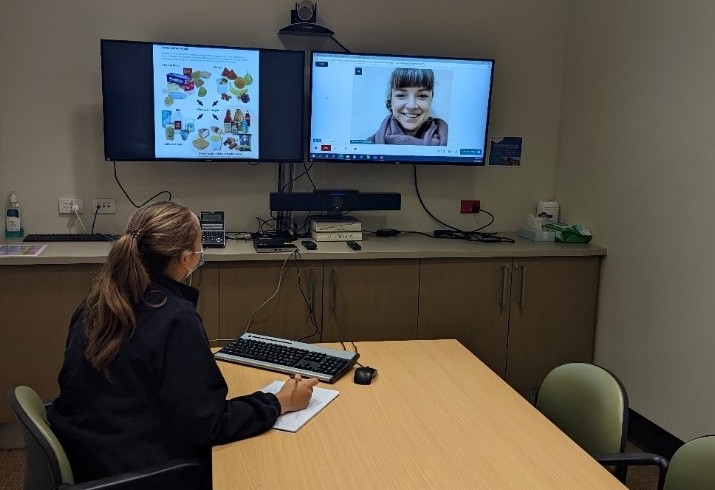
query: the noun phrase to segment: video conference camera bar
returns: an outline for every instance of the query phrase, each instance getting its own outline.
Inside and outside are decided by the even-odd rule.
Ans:
[[[353,211],[390,210],[401,210],[401,193],[361,193],[357,190],[316,190],[312,192],[284,193],[270,192],[270,211],[320,211],[334,213]]]

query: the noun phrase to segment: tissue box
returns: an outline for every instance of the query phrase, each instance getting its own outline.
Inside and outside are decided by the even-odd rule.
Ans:
[[[539,231],[531,228],[521,227],[519,230],[519,235],[530,240],[535,241],[555,241],[555,233],[552,231]]]

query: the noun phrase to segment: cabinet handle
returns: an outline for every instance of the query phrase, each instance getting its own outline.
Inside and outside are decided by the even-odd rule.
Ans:
[[[309,276],[309,304],[310,312],[314,314],[315,308],[315,296],[316,292],[315,287],[315,283],[316,279],[315,274],[315,269],[311,268]]]
[[[334,313],[336,306],[336,276],[335,269],[331,267],[331,309]]]
[[[502,312],[506,302],[506,291],[509,277],[510,265],[507,264],[502,266],[502,279],[501,298],[499,304],[500,308],[500,312]]]
[[[521,268],[522,274],[520,297],[519,306],[521,307],[525,306],[525,297],[526,275],[526,266],[522,265]]]

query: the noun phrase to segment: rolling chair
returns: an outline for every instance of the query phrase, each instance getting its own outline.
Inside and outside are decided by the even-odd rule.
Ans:
[[[656,465],[659,469],[659,476],[661,483],[668,463],[667,459],[659,455],[650,453],[625,453],[628,417],[628,398],[625,389],[619,379],[607,370],[591,364],[581,363],[572,363],[560,366],[552,370],[545,378],[537,394],[536,408],[549,419],[576,443],[603,465],[608,467],[620,481],[625,482],[627,468],[631,465]]]
[[[201,487],[199,461],[192,459],[179,459],[137,471],[133,471],[96,480],[75,484],[71,466],[66,454],[59,441],[49,426],[46,415],[46,408],[36,391],[26,386],[18,386],[7,392],[11,407],[22,425],[26,449],[25,490],[88,490],[93,489],[154,490],[167,488],[193,490]]]

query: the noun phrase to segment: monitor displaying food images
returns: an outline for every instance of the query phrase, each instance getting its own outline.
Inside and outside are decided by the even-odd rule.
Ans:
[[[304,53],[299,51],[275,50],[125,41],[101,40],[105,150],[105,160],[110,161],[122,160],[225,161],[274,161],[297,162],[303,160],[303,137],[302,126]]]

